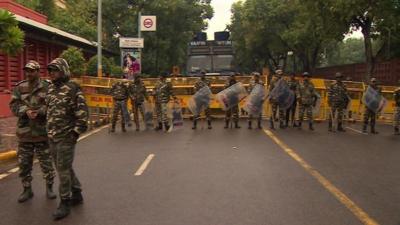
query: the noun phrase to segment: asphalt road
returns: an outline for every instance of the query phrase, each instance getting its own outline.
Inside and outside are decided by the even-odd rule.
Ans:
[[[325,124],[318,124],[315,131],[291,129],[271,131],[281,141],[280,145],[262,130],[247,130],[242,121],[242,129],[232,129],[224,130],[222,121],[215,122],[213,130],[191,130],[189,120],[183,129],[168,133],[149,131],[120,133],[108,134],[107,128],[79,142],[77,146],[74,168],[83,185],[85,204],[73,208],[70,216],[58,222],[52,222],[51,215],[59,201],[45,199],[45,187],[39,167],[35,164],[33,186],[35,197],[22,205],[16,202],[22,188],[16,172],[0,180],[0,225],[22,224],[59,224],[106,225],[110,224],[161,225],[317,225],[341,225],[366,224],[360,217],[333,194],[329,187],[334,186],[372,220],[379,224],[400,225],[400,162],[400,137],[394,137],[390,126],[379,126],[380,135],[364,135],[355,130],[349,130],[345,133],[328,133]],[[310,168],[306,169],[284,150],[285,146],[302,158]],[[135,175],[149,155],[153,156],[140,176]],[[329,181],[329,185],[323,184],[312,175],[316,172]],[[360,129],[359,125],[349,125],[354,129]]]

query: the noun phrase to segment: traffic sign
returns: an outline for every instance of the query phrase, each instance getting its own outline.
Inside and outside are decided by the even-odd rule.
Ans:
[[[141,16],[141,31],[156,31],[156,16]]]
[[[119,41],[120,48],[144,48],[144,39],[142,38],[120,38]]]

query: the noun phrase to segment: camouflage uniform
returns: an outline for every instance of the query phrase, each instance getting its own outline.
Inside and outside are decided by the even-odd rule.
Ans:
[[[240,128],[239,124],[238,126],[239,116],[239,107],[240,106],[236,105],[226,111],[225,116],[225,128],[228,128],[230,120],[233,116],[233,120],[235,124],[235,128]],[[235,85],[238,82],[234,79],[236,78],[230,78],[226,83],[224,87],[225,90],[231,86]]]
[[[398,135],[400,134],[399,130],[400,120],[400,88],[397,88],[394,92],[395,109],[394,120],[394,124],[395,134]]]
[[[289,125],[289,120],[291,119],[292,122],[291,123],[293,127],[295,127],[297,126],[295,122],[296,119],[295,116],[297,106],[297,102],[298,101],[294,100],[292,105],[286,110],[286,121],[285,126],[288,127]],[[293,91],[295,99],[297,98],[296,93],[296,91],[299,85],[299,83],[295,78],[288,80],[288,85],[291,91]]]
[[[208,80],[204,78],[199,79],[194,85],[194,87],[195,93],[204,87],[209,86],[207,87],[211,88],[211,82]],[[210,109],[208,106],[205,110],[205,114],[208,125],[208,128],[211,129],[211,114]],[[200,116],[201,115],[194,115],[193,122],[193,129],[196,129],[197,123],[197,121]],[[201,113],[200,111],[199,113]]]
[[[378,133],[375,129],[376,119],[377,115],[376,114],[373,110],[370,110],[366,105],[364,108],[363,129],[363,133],[367,133],[367,127],[370,120],[371,132],[373,134],[378,134]],[[379,93],[381,93],[381,88],[379,87],[375,84],[368,85]]]
[[[328,90],[328,104],[331,108],[331,112],[329,116],[329,130],[332,131],[332,127],[333,119],[336,118],[336,113],[337,115],[337,119],[338,125],[337,127],[338,131],[344,131],[343,127],[342,126],[343,115],[348,103],[348,99],[349,99],[346,87],[343,82],[339,81],[337,81],[330,85],[330,86]]]
[[[248,92],[251,93],[254,88],[257,84],[264,86],[265,84],[260,80],[254,80],[256,79],[252,80],[248,88]],[[262,110],[257,118],[257,122],[258,128],[262,128],[261,124],[262,118]],[[251,114],[249,114],[248,123],[248,128],[251,129],[252,129],[252,125],[253,115]]]
[[[141,80],[136,77],[134,82],[129,86],[129,92],[131,99],[132,106],[132,110],[134,114],[134,119],[136,126],[136,130],[138,131],[140,130],[139,117],[139,110],[142,117],[143,119],[145,111],[144,106],[144,100],[148,98],[146,88],[144,84]]]
[[[309,120],[309,126],[312,131],[313,129],[313,106],[315,103],[315,99],[317,95],[314,86],[311,82],[312,81],[305,80],[301,83],[300,83],[297,89],[297,98],[299,102],[300,106],[299,113],[299,129],[301,129],[302,122],[304,118],[304,113],[306,112],[308,120]]]
[[[111,123],[112,121],[112,126],[111,131],[113,132],[115,131],[116,123],[118,119],[118,114],[121,113],[121,127],[123,132],[125,132],[125,119],[126,115],[124,114],[124,110],[126,110],[127,102],[127,100],[129,96],[129,90],[126,84],[122,81],[118,81],[112,85],[112,87],[110,90],[110,95],[112,95],[114,104],[113,109],[112,118]]]
[[[21,177],[24,188],[30,188],[32,179],[31,175],[33,162],[34,152],[38,157],[45,181],[46,179],[47,186],[52,185],[55,175],[48,143],[46,127],[46,108],[45,99],[49,84],[49,82],[39,78],[32,84],[27,80],[17,83],[13,91],[10,104],[10,108],[14,115],[18,117],[18,120],[16,134],[18,138],[18,159],[20,172],[19,175]],[[41,69],[38,63],[34,61],[30,61],[24,68],[35,70]],[[27,114],[27,110],[34,110],[38,112],[36,119],[30,119]]]
[[[46,98],[47,110],[47,129],[49,138],[50,146],[60,181],[59,186],[59,193],[61,201],[57,210],[53,215],[54,219],[60,219],[68,215],[70,210],[70,204],[78,204],[82,202],[81,185],[74,171],[72,166],[74,158],[75,148],[79,135],[87,130],[88,114],[88,108],[84,97],[79,85],[69,79],[70,74],[68,64],[63,58],[57,58],[48,65],[51,78],[53,71],[58,71],[62,74],[61,78],[53,80],[50,86]]]
[[[157,130],[162,129],[162,123],[164,123],[167,131],[168,129],[166,128],[169,128],[168,122],[169,120],[167,115],[168,107],[168,103],[172,95],[174,98],[173,92],[173,88],[171,83],[166,81],[167,80],[159,80],[157,83],[153,94],[155,98],[155,108],[157,116],[157,118],[159,126],[156,128]]]
[[[274,129],[274,122],[276,119],[276,115],[279,110],[279,116],[280,128],[284,128],[284,123],[283,125],[284,120],[285,116],[284,118],[285,113],[284,110],[279,108],[279,102],[278,102],[274,99],[270,98],[270,102],[272,109],[272,114],[270,120],[270,125],[271,129]],[[271,81],[270,85],[269,86],[269,92],[270,92],[274,89],[276,84],[282,77],[281,75],[276,75]]]

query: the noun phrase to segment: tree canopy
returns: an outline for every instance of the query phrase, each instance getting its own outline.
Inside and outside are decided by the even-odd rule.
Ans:
[[[19,53],[22,49],[24,40],[24,33],[17,27],[18,23],[14,16],[6,10],[0,9],[0,52],[10,55],[15,55]]]

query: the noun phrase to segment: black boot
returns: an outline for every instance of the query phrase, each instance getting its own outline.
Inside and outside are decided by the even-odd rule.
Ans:
[[[194,118],[193,123],[193,127],[192,128],[193,130],[197,129],[197,120],[198,119]]]
[[[211,120],[209,120],[207,121],[208,125],[208,129],[212,129],[211,122]]]
[[[24,202],[33,197],[33,193],[31,188],[30,186],[28,187],[24,187],[24,189],[23,194],[22,192],[18,199],[19,204],[20,203]]]
[[[170,127],[168,123],[169,122],[165,122],[164,124],[165,130],[167,133],[169,131]]]
[[[301,120],[298,124],[298,130],[302,130],[302,122]]]
[[[46,195],[48,199],[56,199],[56,195],[53,191],[53,184],[47,184],[46,189]]]
[[[261,121],[258,121],[257,125],[258,129],[262,129]]]
[[[371,125],[371,133],[373,134],[377,134],[380,133],[375,130],[375,125]]]
[[[332,121],[329,121],[328,126],[328,131],[332,132],[333,131],[332,126]]]
[[[400,135],[400,132],[398,127],[395,127],[394,130],[394,135]]]
[[[346,132],[346,131],[343,127],[342,123],[338,123],[338,129],[336,129],[340,132]]]
[[[309,130],[314,131],[313,124],[314,123],[309,123]]]
[[[252,121],[248,121],[248,129],[252,129]]]
[[[230,121],[229,120],[225,120],[225,124],[224,129],[228,129],[229,127],[229,123]]]
[[[115,126],[117,125],[113,124],[112,125],[110,132],[114,133],[115,131]]]
[[[286,128],[283,122],[284,121],[280,121],[279,126],[280,129],[285,129]]]
[[[274,122],[272,117],[270,120],[270,129],[274,130],[275,129],[274,126]]]
[[[238,121],[235,121],[235,127],[236,129],[240,129],[242,127],[239,126]]]
[[[122,128],[122,132],[126,132],[125,124],[124,124],[120,127]]]
[[[53,219],[55,220],[59,220],[69,215],[70,213],[70,200],[68,199],[62,199],[57,209],[53,214]]]
[[[163,126],[162,128],[162,124],[163,123],[159,122],[157,127],[153,128],[157,131],[162,130]]]
[[[70,202],[71,206],[75,206],[81,204],[83,204],[83,197],[81,191],[81,189],[72,189],[72,193],[71,200]]]
[[[365,123],[363,126],[362,133],[367,134],[368,133],[367,130],[367,126]]]

